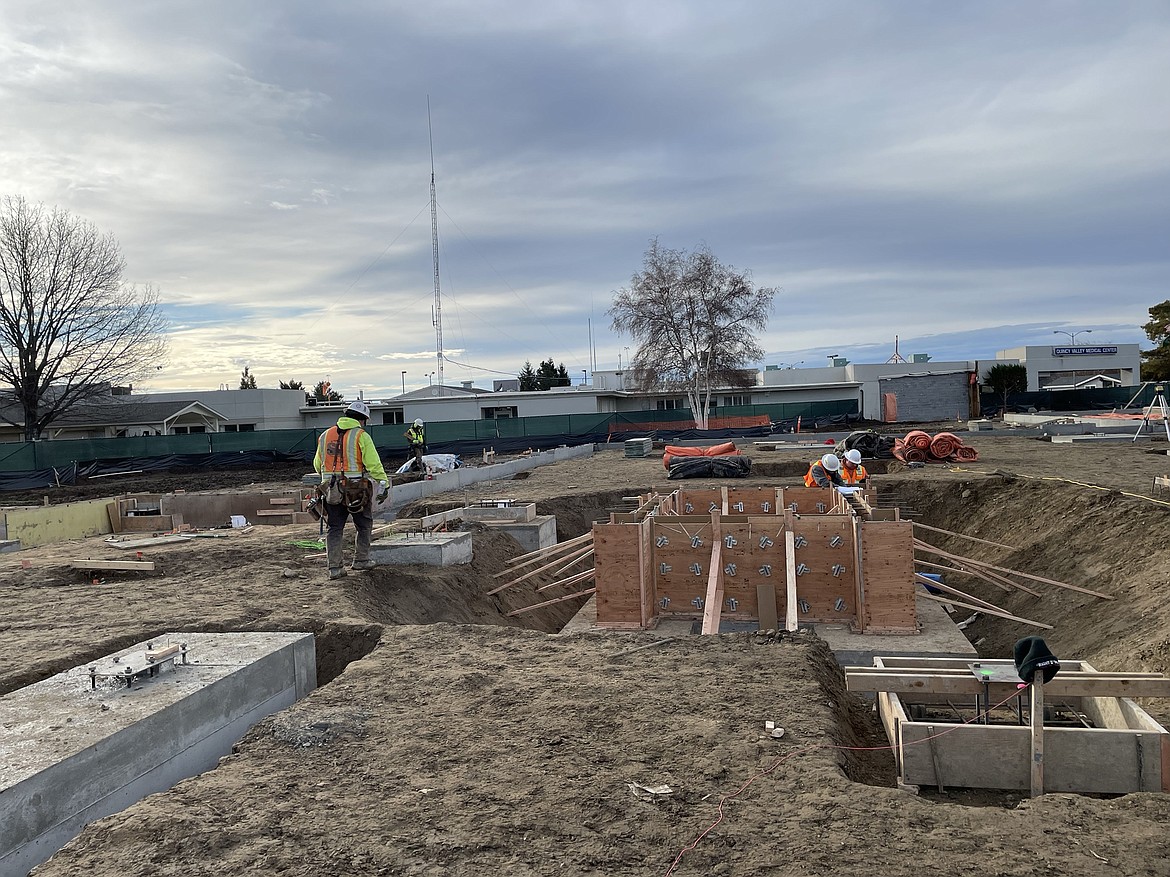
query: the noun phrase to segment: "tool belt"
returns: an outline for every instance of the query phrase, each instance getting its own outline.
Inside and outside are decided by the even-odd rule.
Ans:
[[[348,478],[343,475],[333,474],[327,482],[322,482],[317,488],[319,496],[328,505],[343,505],[351,512],[361,512],[370,506],[373,495],[373,483],[364,477]]]

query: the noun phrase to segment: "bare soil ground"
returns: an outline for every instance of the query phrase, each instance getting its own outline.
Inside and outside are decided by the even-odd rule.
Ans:
[[[290,542],[316,535],[316,527],[289,525],[153,548],[145,554],[162,565],[157,575],[102,573],[98,581],[65,565],[70,558],[127,556],[94,539],[4,555],[0,603],[0,693],[168,630],[306,630],[317,634],[321,688],[305,701],[257,725],[218,768],[97,823],[34,873],[38,875],[589,875],[828,874],[909,877],[925,873],[1170,875],[1170,795],[1146,792],[1107,800],[1061,794],[974,808],[961,796],[919,797],[891,788],[892,765],[865,704],[844,692],[842,675],[823,643],[808,635],[740,634],[659,642],[647,634],[558,634],[578,601],[511,618],[505,613],[547,597],[523,585],[493,597],[494,574],[521,549],[506,535],[476,532],[474,561],[465,567],[380,569],[328,583],[322,562]],[[935,535],[931,540],[952,551],[1104,591],[1113,601],[1046,587],[1040,597],[983,590],[978,582],[955,583],[1016,613],[1056,625],[1044,635],[1059,657],[1089,660],[1101,669],[1170,670],[1170,503],[1150,498],[1153,476],[1170,474],[1170,460],[1125,442],[1064,446],[999,435],[971,439],[982,459],[958,469],[938,466],[875,477],[881,503],[897,503],[917,520],[1017,546],[1004,550]],[[522,479],[489,483],[433,502],[505,497],[537,502],[539,512],[557,515],[560,539],[578,535],[632,494],[675,489],[658,459],[631,459],[610,451],[534,471]],[[749,484],[794,486],[812,456],[758,451]],[[984,655],[1004,658],[1025,627],[983,619],[967,630]],[[191,480],[169,474],[129,490],[195,489]],[[669,784],[670,795],[634,794],[629,784]],[[259,482],[272,473],[226,473],[227,483]],[[779,741],[762,735],[766,719],[787,729]],[[281,474],[274,487],[299,482],[300,468]],[[1170,712],[1153,701],[1146,706],[1164,721]]]

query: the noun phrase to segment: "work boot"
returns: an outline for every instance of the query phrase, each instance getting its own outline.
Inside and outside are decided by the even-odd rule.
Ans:
[[[329,579],[332,580],[338,579],[346,576],[348,572],[343,568],[331,568],[329,571]]]
[[[352,569],[356,571],[373,569],[376,567],[376,563],[371,560],[367,560],[359,561],[355,560],[352,564]]]

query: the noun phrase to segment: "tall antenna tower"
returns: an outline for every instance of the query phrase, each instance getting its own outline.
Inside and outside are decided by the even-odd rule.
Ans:
[[[437,367],[437,377],[438,395],[443,395],[444,379],[444,354],[441,309],[441,297],[437,219],[437,203],[430,105],[428,94],[427,98],[428,116],[428,135],[430,147],[431,169],[430,191],[431,203],[432,235],[434,275],[434,290],[433,323],[436,333]]]
[[[899,339],[897,335],[895,337],[895,346],[893,355],[885,362],[888,364],[897,364],[899,363],[904,364],[908,361],[899,353]],[[432,185],[432,192],[433,190],[433,183]]]

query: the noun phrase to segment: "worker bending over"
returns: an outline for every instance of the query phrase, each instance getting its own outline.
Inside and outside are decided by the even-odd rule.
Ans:
[[[313,466],[321,476],[321,495],[325,503],[328,527],[326,543],[329,578],[336,579],[346,575],[342,547],[343,531],[347,518],[352,516],[357,532],[353,570],[371,569],[376,565],[369,558],[373,524],[373,504],[384,502],[389,494],[389,483],[374,442],[364,428],[371,414],[368,407],[362,400],[354,400],[335,424],[320,437]],[[375,482],[379,490],[375,498]]]
[[[850,486],[861,486],[867,484],[868,472],[862,464],[862,456],[860,451],[856,449],[851,449],[845,452],[840,475],[844,484]]]
[[[426,470],[423,457],[426,448],[425,441],[425,429],[424,422],[420,419],[415,419],[411,427],[404,433],[410,449],[414,456],[411,467],[423,474]]]
[[[841,486],[845,483],[840,475],[841,464],[839,459],[834,453],[827,453],[818,460],[813,461],[804,477],[805,487],[822,487]]]

